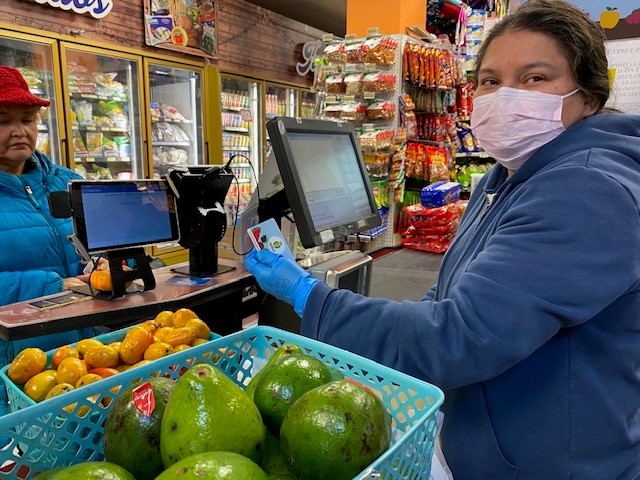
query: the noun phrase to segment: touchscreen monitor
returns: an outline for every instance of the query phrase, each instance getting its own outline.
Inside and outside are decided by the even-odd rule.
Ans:
[[[164,180],[133,180],[91,181],[75,180],[70,182],[69,187],[73,217],[74,232],[90,254],[94,253],[125,248],[146,246],[178,239],[178,227],[173,195]]]
[[[276,117],[267,124],[268,130],[284,188],[303,246],[308,247],[318,246],[381,225],[381,220],[372,191],[355,129],[351,124],[323,120]]]

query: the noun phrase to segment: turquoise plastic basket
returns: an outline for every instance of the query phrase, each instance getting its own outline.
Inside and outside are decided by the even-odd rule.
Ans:
[[[361,480],[369,478],[394,479],[429,479],[436,428],[437,412],[444,398],[442,391],[434,386],[349,352],[288,332],[265,326],[256,326],[169,356],[105,379],[0,418],[0,437],[8,434],[10,438],[0,441],[0,446],[8,442],[0,451],[0,479],[7,478],[25,480],[33,477],[36,473],[61,466],[103,459],[103,423],[114,400],[124,388],[154,376],[164,376],[176,379],[194,364],[201,362],[214,364],[238,385],[246,385],[250,380],[252,367],[257,360],[262,364],[284,343],[292,342],[298,345],[307,353],[340,370],[345,376],[355,379],[379,393],[384,404],[392,416],[394,429],[397,434],[389,449],[355,478]]]
[[[24,393],[22,387],[15,384],[8,376],[9,365],[5,365],[0,371],[0,378],[4,383],[7,393],[10,411],[13,412],[37,404],[33,400]],[[128,327],[103,334],[93,337],[105,344],[122,341],[127,333],[134,325]],[[47,361],[50,366],[52,357],[56,350],[47,351]],[[220,335],[211,332],[210,340],[220,338]],[[75,342],[72,346],[76,346]]]

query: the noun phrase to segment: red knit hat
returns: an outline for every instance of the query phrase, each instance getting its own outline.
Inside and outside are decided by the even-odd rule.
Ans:
[[[51,102],[35,96],[29,91],[29,87],[21,73],[15,68],[0,66],[0,106],[36,106],[47,107],[51,105]]]

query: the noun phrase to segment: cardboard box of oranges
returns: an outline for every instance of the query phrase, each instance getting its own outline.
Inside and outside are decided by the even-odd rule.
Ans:
[[[0,378],[5,382],[11,411],[16,411],[52,397],[57,396],[124,371],[149,363],[153,361],[220,337],[210,331],[209,327],[190,309],[182,308],[175,311],[163,311],[153,318],[126,328],[87,339],[46,352],[36,348],[27,348],[18,353],[11,363],[0,369]]]

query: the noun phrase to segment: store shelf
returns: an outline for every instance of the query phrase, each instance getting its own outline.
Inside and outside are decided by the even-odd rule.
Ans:
[[[191,120],[181,120],[171,119],[160,117],[152,117],[151,119],[152,123],[167,123],[180,124],[184,124],[189,125],[193,123]]]
[[[455,155],[456,158],[484,158],[491,159],[492,157],[488,154],[485,152],[456,152]]]
[[[74,125],[71,130],[78,131],[104,132],[129,132],[129,127],[106,126],[102,126],[84,125],[78,126]]]
[[[75,154],[74,159],[75,162],[112,162],[129,163],[131,162],[131,158],[127,156],[120,157],[116,155],[106,155],[84,154]]]
[[[191,142],[170,142],[154,141],[153,144],[154,147],[161,146],[182,147],[190,147],[192,146]]]
[[[128,98],[125,96],[109,96],[86,93],[71,92],[69,96],[73,99],[84,99],[95,100],[110,101],[129,102]]]
[[[243,133],[249,133],[249,129],[244,127],[243,127],[223,126],[223,130],[225,131]]]
[[[250,152],[250,147],[225,147],[224,146],[223,151],[241,151]]]
[[[227,106],[223,105],[222,108],[222,109],[232,111],[239,111],[247,109],[247,107],[243,107]]]

